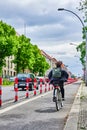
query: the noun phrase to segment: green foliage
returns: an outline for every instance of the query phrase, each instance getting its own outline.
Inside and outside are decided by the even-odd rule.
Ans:
[[[49,68],[49,64],[46,61],[45,57],[43,57],[40,50],[37,46],[32,44],[30,40],[30,39],[23,35],[17,36],[16,32],[13,27],[10,27],[12,26],[6,24],[1,21],[0,22],[0,73],[2,72],[2,68],[4,64],[5,66],[5,58],[8,56],[14,55],[14,60],[12,61],[15,65],[15,71],[16,69],[17,73],[22,72],[24,72],[25,69],[27,69],[36,74],[37,73],[41,74],[39,75],[44,75],[46,70]],[[6,82],[5,80],[4,82]]]
[[[83,19],[84,17],[84,22],[87,22],[87,0],[80,0],[79,5],[79,11],[82,11],[84,15],[84,16]]]
[[[76,78],[76,76],[72,74],[71,77],[72,78]]]
[[[3,85],[11,85],[13,83],[7,79],[3,79]]]
[[[23,73],[26,68],[30,68],[31,70],[32,66],[33,55],[32,50],[32,44],[30,43],[30,39],[25,37],[24,35],[20,35],[22,36],[18,36],[16,46],[15,44],[14,53],[15,58],[13,62],[16,64],[16,70],[18,74],[21,70]]]
[[[41,73],[41,75],[44,75],[45,71],[49,68],[49,64],[47,63],[45,59],[42,55],[40,49],[36,46],[38,45],[32,45],[29,38],[27,38],[23,35],[22,35],[18,37],[17,40],[16,47],[14,49],[14,54],[15,58],[13,62],[16,64],[16,69],[17,73],[18,73],[22,71],[23,73],[25,69],[27,69],[36,74],[37,73]]]
[[[1,20],[0,22],[0,73],[1,75],[3,65],[5,65],[5,57],[8,56],[12,55],[13,53],[13,48],[15,41],[16,31],[15,33],[14,27],[13,29],[10,25],[6,25],[8,24],[2,22]]]
[[[85,67],[85,63],[86,49],[86,35],[87,31],[87,27],[86,25],[83,29],[82,33],[83,33],[82,39],[83,37],[83,42],[77,47],[77,51],[80,51],[81,55],[80,58],[81,64],[82,62],[83,67]],[[79,7],[79,11],[82,11],[84,15],[84,22],[87,22],[87,10],[86,12],[87,6],[87,0],[80,0]]]
[[[85,59],[86,51],[85,46],[86,46],[84,41],[79,45],[77,47],[77,51],[81,51],[79,52],[81,53],[80,60],[83,66],[85,66]]]
[[[45,57],[42,55],[40,50],[35,44],[33,47],[34,60],[33,65],[32,72],[36,74],[37,73],[41,76],[43,76],[45,73],[47,69],[49,69],[50,66],[49,65],[46,61]]]

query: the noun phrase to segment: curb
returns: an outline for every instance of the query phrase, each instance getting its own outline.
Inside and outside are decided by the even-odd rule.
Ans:
[[[80,109],[80,96],[81,92],[82,84],[81,84],[76,95],[71,109],[68,117],[67,121],[63,130],[77,130],[78,118],[79,113]]]

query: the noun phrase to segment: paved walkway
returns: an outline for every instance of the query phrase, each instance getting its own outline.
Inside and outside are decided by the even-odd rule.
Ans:
[[[84,83],[83,82],[80,86],[76,96],[70,112],[69,116],[65,125],[64,130],[87,130],[87,85],[86,87]]]
[[[87,86],[83,85],[82,85],[80,97],[80,109],[78,119],[78,125],[77,130],[87,130]]]

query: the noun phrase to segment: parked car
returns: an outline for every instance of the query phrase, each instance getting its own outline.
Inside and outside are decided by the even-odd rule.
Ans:
[[[29,90],[33,90],[34,88],[34,79],[36,78],[34,74],[32,73],[27,73],[29,74],[23,73],[19,73],[19,75],[18,73],[16,77],[18,78],[18,88],[22,88],[23,91],[26,87],[26,79],[29,78],[32,80],[29,82]],[[38,90],[38,85],[37,88]]]

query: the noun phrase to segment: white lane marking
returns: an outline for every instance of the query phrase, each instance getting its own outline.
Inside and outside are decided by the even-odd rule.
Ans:
[[[1,114],[13,109],[25,104],[29,102],[37,99],[48,94],[52,92],[53,91],[49,91],[49,92],[39,95],[36,97],[32,97],[32,98],[27,100],[14,105],[8,107],[1,110],[0,109],[0,114]]]

